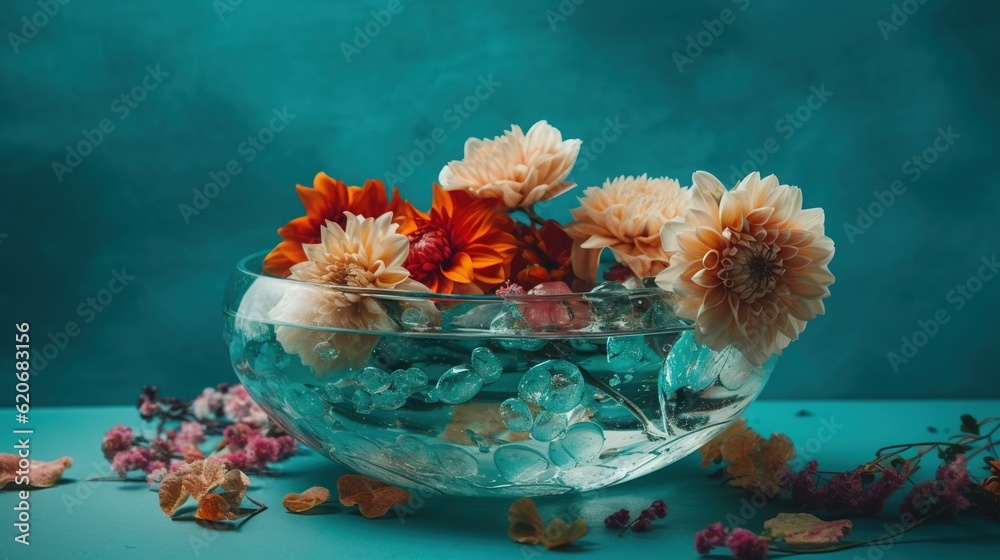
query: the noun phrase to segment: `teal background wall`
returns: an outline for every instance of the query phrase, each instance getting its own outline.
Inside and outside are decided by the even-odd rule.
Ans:
[[[234,379],[221,338],[220,298],[232,266],[241,256],[275,245],[275,229],[301,210],[292,188],[322,170],[353,183],[394,172],[405,195],[424,208],[441,165],[459,156],[466,136],[494,136],[514,122],[527,126],[543,117],[585,145],[574,178],[585,187],[611,176],[646,172],[689,180],[692,171],[705,168],[728,181],[740,167],[757,168],[803,188],[807,205],[826,208],[828,232],[838,245],[832,268],[838,278],[825,316],[815,320],[780,362],[765,397],[997,397],[995,355],[1000,283],[983,264],[998,252],[997,89],[996,56],[1000,42],[996,3],[933,0],[829,2],[756,1],[668,2],[537,1],[477,2],[284,0],[182,0],[151,2],[9,0],[0,5],[0,108],[2,315],[0,330],[12,335],[14,322],[30,321],[37,353],[50,339],[65,344],[34,373],[33,404],[127,403],[147,382],[190,397],[203,386]],[[178,207],[231,166],[228,184],[197,213],[184,216]],[[576,198],[567,194],[542,210],[564,220]],[[889,352],[914,355],[907,363],[890,363]],[[434,151],[425,158],[410,155],[421,144]],[[270,142],[256,147],[246,141],[251,135]]]

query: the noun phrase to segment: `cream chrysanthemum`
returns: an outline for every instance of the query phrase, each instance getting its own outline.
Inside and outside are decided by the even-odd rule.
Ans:
[[[623,176],[605,182],[602,188],[588,187],[580,200],[581,207],[571,210],[574,221],[567,226],[567,232],[574,237],[573,257],[573,270],[577,276],[590,280],[596,279],[601,249],[611,248],[617,261],[627,265],[637,277],[655,276],[667,266],[671,254],[662,248],[660,231],[665,223],[682,215],[688,208],[690,197],[688,189],[681,187],[678,181],[666,177],[652,178],[644,174],[637,177]]]
[[[319,374],[335,369],[354,369],[364,365],[379,337],[368,333],[394,331],[397,327],[376,299],[357,292],[336,290],[336,286],[377,289],[398,289],[427,292],[427,288],[409,277],[409,273],[403,265],[408,253],[409,245],[406,236],[396,233],[398,225],[392,223],[393,214],[388,212],[377,218],[364,218],[345,211],[346,229],[329,220],[322,228],[320,243],[302,245],[308,260],[292,266],[290,279],[311,283],[291,286],[270,312],[271,320],[288,324],[275,327],[276,338],[287,352],[299,355],[303,363]],[[334,332],[288,325],[335,328],[361,332]]]
[[[513,125],[510,130],[492,140],[471,138],[465,142],[463,161],[451,161],[439,173],[439,183],[445,190],[466,190],[476,197],[500,199],[503,206],[509,209],[529,206],[537,202],[550,199],[572,188],[576,183],[565,181],[576,160],[581,144],[579,139],[563,140],[560,131],[543,120],[536,123],[524,134],[519,126]]]
[[[705,172],[695,172],[690,208],[682,220],[667,222],[662,231],[662,247],[673,252],[669,266],[656,277],[660,287],[676,294],[675,312],[680,316],[694,321],[696,339],[716,351],[733,344],[753,364],[763,364],[772,354],[779,353],[801,333],[809,320],[824,312],[823,301],[835,279],[827,267],[834,254],[834,243],[824,232],[824,214],[821,208],[803,209],[800,188],[780,184],[774,175],[762,178],[756,172],[746,177],[732,191],[726,191],[717,178]]]

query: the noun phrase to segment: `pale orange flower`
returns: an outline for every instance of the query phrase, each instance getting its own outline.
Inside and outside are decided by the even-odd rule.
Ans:
[[[824,312],[823,299],[829,295],[829,287],[835,280],[827,267],[834,254],[834,243],[824,232],[824,214],[822,209],[803,209],[800,188],[780,184],[774,175],[761,179],[757,172],[746,177],[732,191],[726,191],[718,179],[704,171],[694,174],[691,205],[683,220],[670,221],[662,229],[662,248],[673,253],[668,267],[656,277],[658,286],[676,294],[675,311],[677,315],[695,321],[694,332],[698,341],[717,351],[733,344],[750,362],[759,365],[797,339],[809,320]]]
[[[666,267],[671,254],[662,248],[660,230],[667,221],[683,215],[689,204],[689,192],[675,180],[666,177],[652,178],[644,174],[638,177],[622,176],[605,182],[602,188],[588,187],[580,200],[581,207],[571,210],[574,219],[567,227],[567,232],[574,237],[573,268],[577,275],[588,280],[596,280],[601,250],[609,247],[617,261],[628,266],[638,278],[656,275]]]
[[[580,139],[563,140],[560,131],[544,121],[538,121],[525,134],[518,125],[513,125],[510,130],[492,140],[471,138],[465,143],[463,160],[451,162],[440,171],[439,182],[445,190],[465,190],[477,198],[492,198],[508,209],[530,206],[537,202],[550,199],[572,188],[576,184],[565,180],[576,161],[581,144]]]
[[[285,325],[275,326],[276,338],[287,352],[299,355],[303,363],[319,374],[335,369],[354,369],[364,366],[379,337],[370,333],[396,331],[397,327],[378,300],[361,293],[337,290],[337,286],[386,290],[427,291],[421,284],[409,278],[409,273],[403,265],[408,253],[408,242],[406,236],[396,233],[398,226],[392,222],[393,214],[387,212],[376,218],[363,218],[345,211],[346,229],[331,221],[321,228],[321,243],[303,245],[307,260],[292,266],[290,278],[304,283],[290,286],[270,312],[270,319],[282,323],[341,329],[361,332],[339,332]]]
[[[315,244],[320,242],[320,229],[329,221],[335,222],[343,228],[346,224],[345,212],[365,217],[378,217],[388,211],[393,213],[392,221],[399,225],[399,233],[407,235],[416,229],[415,219],[422,215],[408,202],[400,198],[398,190],[394,187],[391,201],[387,199],[386,187],[379,179],[368,180],[362,187],[350,186],[321,172],[315,176],[313,188],[297,184],[296,191],[306,210],[306,215],[294,219],[277,231],[284,240],[264,258],[263,269],[265,273],[280,277],[288,277],[291,266],[306,260],[303,244]]]

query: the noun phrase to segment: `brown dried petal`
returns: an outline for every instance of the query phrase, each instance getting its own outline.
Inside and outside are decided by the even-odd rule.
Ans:
[[[572,524],[568,524],[560,518],[555,518],[546,529],[542,538],[542,543],[547,549],[551,549],[571,543],[581,538],[586,535],[588,531],[588,527],[586,523],[583,519],[577,519]]]
[[[167,474],[162,480],[158,491],[161,510],[168,516],[172,516],[187,500],[191,496],[185,485],[183,477],[185,473],[183,469]]]
[[[358,505],[362,515],[367,518],[374,518],[385,514],[391,507],[408,503],[411,498],[410,493],[405,490],[363,475],[343,475],[338,480],[337,486],[340,502],[346,506]]]
[[[513,541],[528,544],[537,544],[541,541],[545,533],[545,526],[535,503],[529,498],[521,498],[512,504],[509,510],[508,516],[510,523],[508,534]]]
[[[233,512],[229,502],[220,494],[211,493],[204,496],[199,502],[199,506],[195,514],[196,518],[212,521],[229,520],[233,520],[237,516]]]
[[[73,464],[72,458],[67,456],[49,462],[33,460],[29,460],[28,471],[28,484],[15,484],[13,483],[25,474],[18,475],[20,457],[14,454],[0,453],[0,490],[12,483],[12,488],[44,488],[53,486],[62,476],[63,472]]]
[[[815,516],[805,513],[789,514],[783,513],[763,523],[768,536],[777,539],[784,539],[788,544],[795,545],[824,546],[836,543],[842,538],[850,534],[852,522],[846,519],[831,521],[824,521]]]
[[[288,510],[297,513],[307,511],[320,504],[325,502],[330,499],[330,492],[326,487],[314,486],[299,494],[293,493],[286,494],[283,500],[282,505]]]
[[[245,495],[250,484],[250,480],[247,475],[238,469],[234,469],[227,472],[220,487],[223,491],[222,496],[232,509],[238,509]]]
[[[188,472],[183,476],[183,482],[186,490],[198,501],[222,484],[225,479],[227,468],[225,463],[213,456],[190,464]]]
[[[726,440],[735,435],[750,430],[746,425],[746,418],[739,418],[721,432],[699,449],[702,456],[701,468],[706,468],[714,462],[722,459],[722,446]]]

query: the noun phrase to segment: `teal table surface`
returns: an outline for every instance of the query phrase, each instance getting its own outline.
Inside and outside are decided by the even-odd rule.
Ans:
[[[279,467],[276,476],[252,476],[250,495],[270,508],[228,531],[211,530],[194,522],[171,521],[160,511],[156,495],[142,483],[87,480],[111,474],[99,448],[103,431],[117,423],[140,427],[137,411],[129,407],[34,409],[30,418],[32,458],[48,460],[68,454],[75,462],[59,486],[30,492],[30,546],[15,543],[16,492],[0,491],[0,555],[10,558],[297,558],[302,557],[428,559],[447,558],[520,559],[540,557],[699,558],[692,546],[694,532],[715,521],[729,521],[759,532],[763,522],[781,511],[798,511],[785,499],[757,508],[739,490],[724,487],[700,468],[697,454],[651,475],[597,492],[537,499],[544,518],[571,511],[586,519],[592,530],[573,547],[554,551],[512,543],[507,536],[507,511],[512,499],[461,499],[417,495],[409,513],[367,521],[353,509],[330,504],[316,514],[298,515],[286,512],[280,504],[284,494],[318,484],[333,488],[344,468],[306,449]],[[869,459],[881,445],[943,438],[956,434],[959,414],[1000,415],[1000,401],[766,401],[755,403],[746,414],[750,425],[765,435],[778,430],[791,436],[802,458],[817,458],[823,470],[843,470]],[[1000,522],[961,517],[951,522],[924,525],[893,542],[828,554],[823,558],[1000,558]],[[636,512],[661,497],[669,504],[670,514],[649,532],[619,534],[603,527],[603,517],[622,507]],[[898,520],[898,497],[878,519],[856,519],[852,541],[877,537]],[[3,452],[12,452],[15,441],[12,409],[0,409],[7,431]],[[980,460],[975,460],[974,474],[981,477]],[[931,468],[916,476],[931,476]]]

